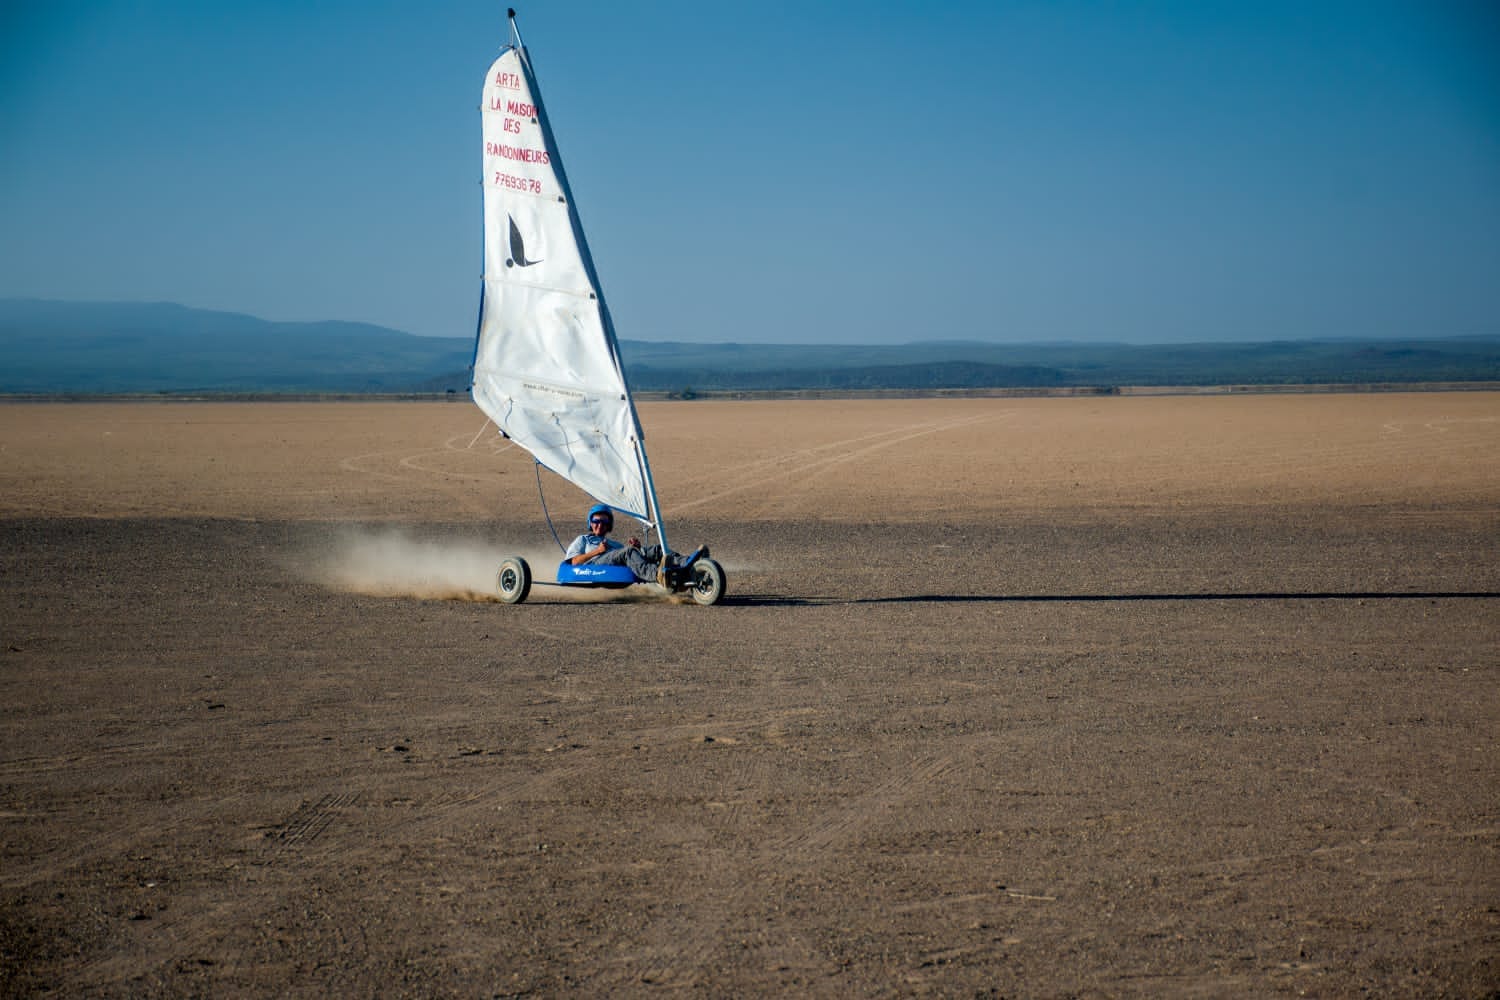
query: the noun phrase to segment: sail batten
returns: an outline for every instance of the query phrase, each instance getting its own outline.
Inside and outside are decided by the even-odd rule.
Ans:
[[[661,529],[640,425],[624,376],[615,333],[526,50],[517,43],[504,49],[489,69],[482,93],[482,128],[484,144],[484,274],[472,389],[474,401],[508,437],[533,454],[538,462],[597,499]]]

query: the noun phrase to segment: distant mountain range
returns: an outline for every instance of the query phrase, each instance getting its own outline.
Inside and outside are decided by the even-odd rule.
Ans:
[[[637,390],[673,393],[770,390],[916,390],[1018,387],[1047,388],[1180,385],[1500,381],[1500,340],[1497,336],[1400,340],[1347,339],[1153,345],[1083,343],[1001,344],[972,341],[934,341],[888,346],[696,344],[625,341],[620,346],[630,384]],[[421,337],[374,325],[342,322],[278,323],[239,314],[192,309],[170,303],[95,303],[0,299],[0,394],[212,393],[465,393],[473,339]]]
[[[472,343],[469,339],[425,338],[374,325],[341,322],[279,323],[233,313],[199,310],[168,303],[95,303],[0,299],[0,393],[407,392],[440,373],[464,370],[472,358]],[[455,388],[467,388],[466,377]]]

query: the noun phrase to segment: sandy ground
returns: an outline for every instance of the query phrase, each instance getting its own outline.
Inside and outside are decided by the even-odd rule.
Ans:
[[[726,604],[704,609],[643,593],[595,600],[544,588],[516,608],[488,600],[497,559],[517,551],[544,568],[555,559],[529,459],[494,436],[472,405],[459,404],[85,404],[0,407],[0,994],[121,995],[1497,996],[1500,961],[1500,394],[680,403],[641,407],[675,546],[709,542],[731,576]],[[547,500],[570,536],[584,501],[554,479]]]

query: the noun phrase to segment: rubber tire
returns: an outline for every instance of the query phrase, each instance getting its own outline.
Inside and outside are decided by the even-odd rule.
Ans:
[[[722,566],[712,559],[704,558],[695,562],[691,568],[692,577],[688,588],[693,600],[699,605],[710,606],[718,603],[726,593],[727,579]]]
[[[500,565],[496,579],[498,592],[503,603],[510,604],[518,604],[525,601],[531,588],[532,576],[529,566],[523,558],[516,556],[505,559]]]

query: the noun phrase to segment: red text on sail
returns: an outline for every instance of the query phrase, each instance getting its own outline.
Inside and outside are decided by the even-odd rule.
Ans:
[[[542,194],[542,183],[538,180],[527,178],[517,177],[497,170],[493,176],[492,185],[538,195]]]
[[[516,161],[546,165],[550,164],[550,155],[546,150],[524,149],[487,141],[485,145],[486,155],[493,156]]]

